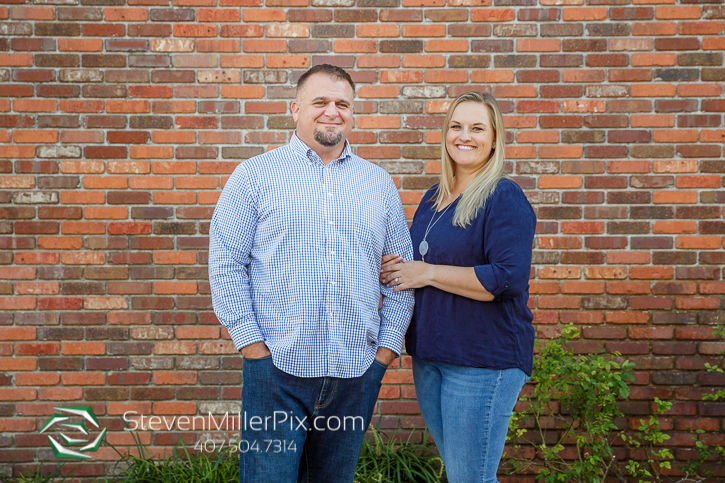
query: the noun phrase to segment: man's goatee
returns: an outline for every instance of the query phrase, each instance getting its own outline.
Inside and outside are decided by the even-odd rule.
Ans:
[[[315,141],[324,146],[330,147],[338,144],[342,141],[343,135],[342,133],[334,133],[330,132],[314,131],[314,137]]]

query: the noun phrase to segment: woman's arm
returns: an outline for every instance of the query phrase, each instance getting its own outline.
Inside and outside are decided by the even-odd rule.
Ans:
[[[394,287],[394,292],[427,286],[432,286],[444,291],[476,300],[483,301],[491,301],[495,297],[485,289],[479,280],[473,267],[461,267],[445,265],[436,265],[418,261],[404,261],[398,257],[384,262],[380,281],[390,287]]]
[[[405,261],[399,257],[390,256],[384,258],[381,270],[381,282],[400,290],[430,286],[455,294],[481,301],[489,301],[513,298],[524,292],[528,287],[529,276],[531,267],[532,245],[535,230],[536,218],[532,208],[520,188],[502,186],[488,203],[486,214],[486,230],[483,241],[484,250],[489,263],[472,267],[464,267],[445,265],[435,265],[417,261]]]

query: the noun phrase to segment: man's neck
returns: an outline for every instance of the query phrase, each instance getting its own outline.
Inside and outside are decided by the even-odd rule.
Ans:
[[[299,139],[315,152],[320,158],[325,165],[327,165],[341,156],[344,149],[346,141],[344,140],[340,143],[334,146],[329,147],[321,145],[317,141],[304,139],[298,135]]]

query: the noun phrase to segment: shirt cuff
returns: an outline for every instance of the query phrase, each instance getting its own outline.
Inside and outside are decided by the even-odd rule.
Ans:
[[[240,351],[242,348],[257,342],[264,341],[265,338],[261,332],[255,317],[252,315],[250,316],[246,316],[241,320],[229,326],[228,329],[230,336],[237,350]]]
[[[398,358],[400,356],[404,339],[404,335],[394,330],[385,330],[381,327],[379,334],[378,343],[378,347],[383,347],[392,351],[397,354]]]
[[[491,265],[483,265],[475,266],[474,269],[475,273],[483,288],[496,298],[503,292],[509,288],[510,284],[507,280],[499,281],[496,276]]]

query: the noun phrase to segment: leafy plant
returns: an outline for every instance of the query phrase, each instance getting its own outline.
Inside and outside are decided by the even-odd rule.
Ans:
[[[106,478],[106,482],[119,483],[160,483],[175,482],[198,483],[214,483],[239,481],[239,459],[234,446],[228,446],[221,451],[208,453],[204,452],[190,452],[183,442],[173,448],[165,458],[153,458],[137,436],[134,432],[135,447],[138,451],[138,456],[121,453],[114,447],[120,458],[114,467],[114,473],[121,475],[110,479]]]
[[[535,358],[532,378],[534,382],[533,393],[520,399],[524,404],[524,410],[511,419],[510,429],[518,453],[522,445],[531,446],[535,449],[531,457],[518,456],[507,459],[515,472],[535,471],[537,480],[547,483],[563,482],[598,483],[619,472],[612,444],[618,434],[622,434],[614,420],[623,416],[617,404],[617,398],[627,398],[629,394],[628,381],[635,380],[631,372],[635,365],[627,361],[618,364],[613,358],[619,356],[617,352],[610,356],[596,355],[576,355],[568,344],[579,336],[579,332],[572,324],[564,328],[560,336],[543,345],[536,343],[540,354]]]
[[[129,455],[116,450],[120,458],[114,469],[114,473],[120,476],[106,478],[106,483],[210,483],[233,482],[239,480],[239,462],[238,449],[234,444],[225,446],[221,451],[205,452],[190,451],[182,442],[163,458],[154,458],[133,432],[137,456]],[[405,442],[398,441],[393,437],[389,437],[385,443],[378,430],[372,429],[372,440],[365,440],[355,475],[355,483],[438,483],[442,481],[443,465],[439,456],[426,444],[412,441],[412,431]],[[423,436],[423,441],[427,441],[427,430]]]
[[[725,400],[725,391],[719,390],[712,394],[704,394],[702,399],[705,401],[712,401]],[[721,374],[725,372],[722,368],[717,365],[714,366],[706,362],[704,365],[708,373],[719,373]],[[722,326],[718,326],[713,330],[713,334],[725,339],[725,330]],[[721,354],[725,356],[725,353]]]
[[[644,450],[645,458],[644,462],[630,460],[626,466],[628,474],[633,477],[644,478],[658,482],[662,482],[661,473],[663,469],[670,470],[674,456],[668,448],[656,448],[656,446],[670,439],[670,436],[663,432],[658,417],[670,409],[673,403],[655,398],[656,410],[648,420],[640,419],[640,425],[637,429],[638,433],[637,437],[622,435],[623,440],[632,448],[640,448]],[[640,483],[645,480],[639,479]]]
[[[428,431],[424,431],[422,443],[411,442],[412,431],[405,442],[397,442],[395,438],[389,437],[385,443],[378,430],[372,428],[372,441],[366,439],[363,445],[355,476],[355,483],[437,483],[443,481],[444,466],[441,459],[425,442],[428,438]]]
[[[712,456],[719,455],[721,459],[725,460],[725,447],[718,445],[713,445],[707,444],[702,440],[701,436],[706,433],[703,429],[692,431],[692,437],[694,441],[697,452],[696,458],[688,461],[684,464],[678,466],[679,470],[686,475],[682,481],[690,481],[697,482],[702,481],[711,476],[714,475],[715,471],[707,467],[706,463]],[[714,393],[708,394],[703,394],[702,401],[714,401],[725,400],[725,391],[719,390]],[[721,374],[725,372],[719,365],[712,365],[706,362],[704,365],[708,373],[719,373]],[[713,329],[713,334],[725,340],[725,330],[721,325]]]
[[[535,384],[531,395],[520,398],[526,408],[511,418],[509,441],[515,444],[516,456],[509,456],[507,461],[515,472],[535,472],[537,480],[549,483],[560,482],[599,483],[614,475],[623,483],[626,476],[640,482],[701,483],[715,473],[716,464],[708,467],[706,462],[715,460],[716,454],[725,459],[725,448],[713,444],[703,437],[709,435],[703,430],[691,431],[697,455],[677,467],[683,476],[672,476],[674,456],[668,448],[663,446],[671,437],[663,431],[660,418],[672,408],[672,402],[655,399],[656,409],[649,418],[641,419],[635,433],[627,434],[616,426],[615,420],[623,415],[617,407],[617,398],[627,398],[629,394],[628,381],[633,380],[631,372],[635,365],[627,361],[617,365],[613,358],[599,355],[575,355],[568,347],[568,343],[579,336],[578,332],[571,324],[563,330],[561,336],[540,347],[540,355],[535,359],[532,380]],[[621,438],[626,450],[641,459],[617,462],[612,445],[617,438]],[[702,401],[725,401],[725,391],[720,390],[714,393],[703,395]],[[725,373],[720,366],[705,363],[707,371],[713,373]],[[718,326],[714,333],[725,339],[725,330]],[[524,447],[534,447],[527,457],[521,456]]]
[[[687,461],[677,467],[685,476],[677,480],[663,474],[662,470],[671,470],[674,457],[668,449],[664,448],[657,449],[655,446],[671,438],[662,432],[658,417],[671,409],[672,403],[655,398],[656,412],[646,421],[641,419],[637,435],[624,437],[626,443],[632,447],[644,450],[645,458],[643,462],[631,461],[627,464],[627,471],[630,476],[640,478],[638,482],[643,482],[645,477],[648,481],[662,482],[667,481],[675,481],[679,483],[692,482],[696,483],[702,482],[716,472],[705,465],[712,456],[718,455],[725,458],[725,448],[718,445],[706,444],[701,436],[707,433],[701,429],[691,431],[696,451],[696,457]],[[703,394],[702,401],[708,401],[725,400],[725,391],[720,390],[710,394]],[[707,373],[721,373],[725,372],[719,365],[704,363]],[[719,325],[713,333],[721,338],[725,338],[725,330]]]
[[[25,471],[20,473],[19,476],[13,476],[0,473],[0,483],[68,483],[72,480],[69,475],[63,475],[63,465],[61,464],[52,468],[50,471],[43,471],[43,462],[33,471]]]

